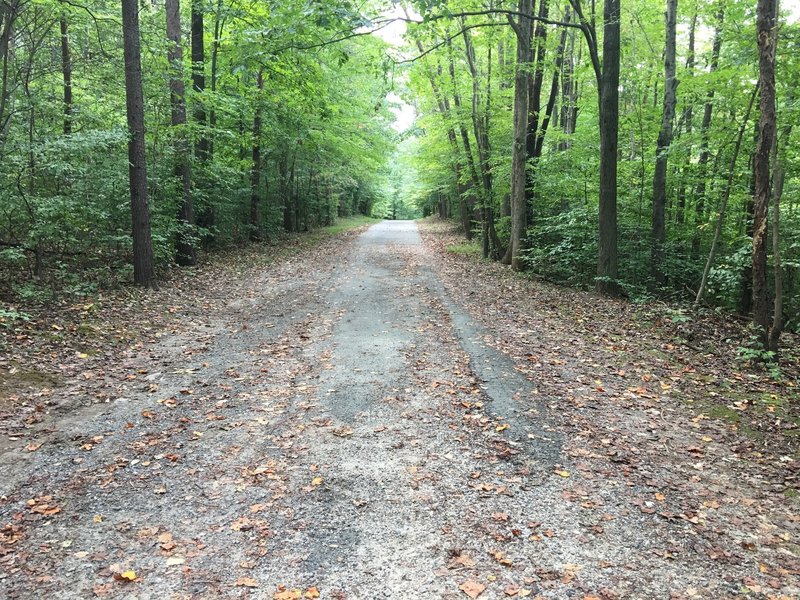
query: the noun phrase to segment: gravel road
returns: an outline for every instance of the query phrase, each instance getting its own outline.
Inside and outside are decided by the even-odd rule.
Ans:
[[[267,598],[398,599],[483,597],[604,598],[736,597],[741,584],[731,580],[732,567],[706,561],[680,564],[642,551],[665,534],[650,525],[652,517],[627,507],[616,486],[588,481],[594,506],[564,500],[566,486],[577,476],[563,450],[564,436],[552,408],[556,399],[544,397],[507,356],[483,342],[488,333],[448,297],[413,221],[382,222],[354,240],[329,244],[266,269],[262,276],[235,286],[221,305],[195,317],[189,330],[168,336],[120,366],[123,379],[117,401],[63,414],[35,453],[16,448],[0,453],[0,597],[12,599],[122,598],[139,599]],[[678,539],[692,534],[683,529],[669,532]]]

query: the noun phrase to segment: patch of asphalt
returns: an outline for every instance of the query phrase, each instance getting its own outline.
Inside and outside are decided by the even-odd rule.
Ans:
[[[549,469],[558,462],[563,441],[562,435],[553,427],[548,411],[548,402],[553,399],[539,396],[538,390],[528,378],[517,370],[513,359],[486,344],[487,332],[451,300],[440,282],[430,268],[426,267],[427,281],[446,308],[461,346],[470,357],[470,367],[482,382],[481,387],[488,399],[490,413],[510,425],[505,435],[514,447],[528,454],[534,458],[538,468]]]

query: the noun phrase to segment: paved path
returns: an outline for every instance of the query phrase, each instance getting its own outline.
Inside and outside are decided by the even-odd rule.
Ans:
[[[413,222],[381,222],[350,243],[333,243],[268,269],[257,279],[235,287],[222,307],[197,318],[187,332],[172,336],[122,367],[118,400],[64,416],[37,452],[11,451],[0,455],[0,597],[12,599],[123,598],[293,598],[374,599],[463,598],[486,587],[480,598],[503,598],[517,594],[583,598],[610,587],[626,598],[654,598],[676,581],[668,563],[634,578],[645,517],[615,505],[616,491],[598,484],[583,503],[565,501],[562,443],[543,400],[508,358],[482,343],[486,333],[447,298]],[[603,527],[586,509],[603,505]],[[701,572],[689,574],[682,587],[704,579]],[[587,527],[605,534],[587,538]]]

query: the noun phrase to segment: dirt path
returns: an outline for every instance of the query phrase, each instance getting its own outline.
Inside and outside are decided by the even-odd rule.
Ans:
[[[676,472],[662,473],[647,453],[620,459],[626,469],[648,472],[644,479],[579,462],[598,458],[592,444],[622,444],[612,431],[590,443],[565,417],[562,397],[494,346],[495,324],[474,318],[452,294],[412,221],[377,224],[356,240],[268,268],[260,278],[233,286],[231,296],[181,334],[168,337],[125,367],[136,377],[116,401],[63,416],[34,453],[17,447],[0,455],[0,598],[290,598],[375,599],[544,597],[549,598],[776,598],[797,596],[797,520],[779,494],[767,499],[759,481],[736,482],[735,503],[725,503],[725,482],[738,473],[724,461],[706,461],[703,478],[717,481],[713,493],[701,493],[687,474],[681,493],[694,499],[695,511],[671,512],[666,504]],[[563,360],[556,370],[564,381],[586,376],[579,361]],[[702,529],[708,522],[722,540],[715,557]],[[659,435],[646,427],[640,429],[641,445]],[[739,499],[773,503],[766,513]],[[640,414],[632,410],[630,427],[636,428]]]

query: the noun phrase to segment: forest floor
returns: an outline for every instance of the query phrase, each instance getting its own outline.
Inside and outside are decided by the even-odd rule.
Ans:
[[[266,262],[257,249],[229,255],[175,278],[157,293],[129,292],[69,306],[3,330],[0,364],[0,598],[118,598],[415,599],[420,598],[775,599],[800,597],[800,540],[797,365],[788,360],[780,380],[734,361],[738,325],[711,317],[675,319],[674,309],[617,302],[515,276],[504,268],[455,251],[464,247],[445,223],[423,222],[390,222],[337,236]]]

